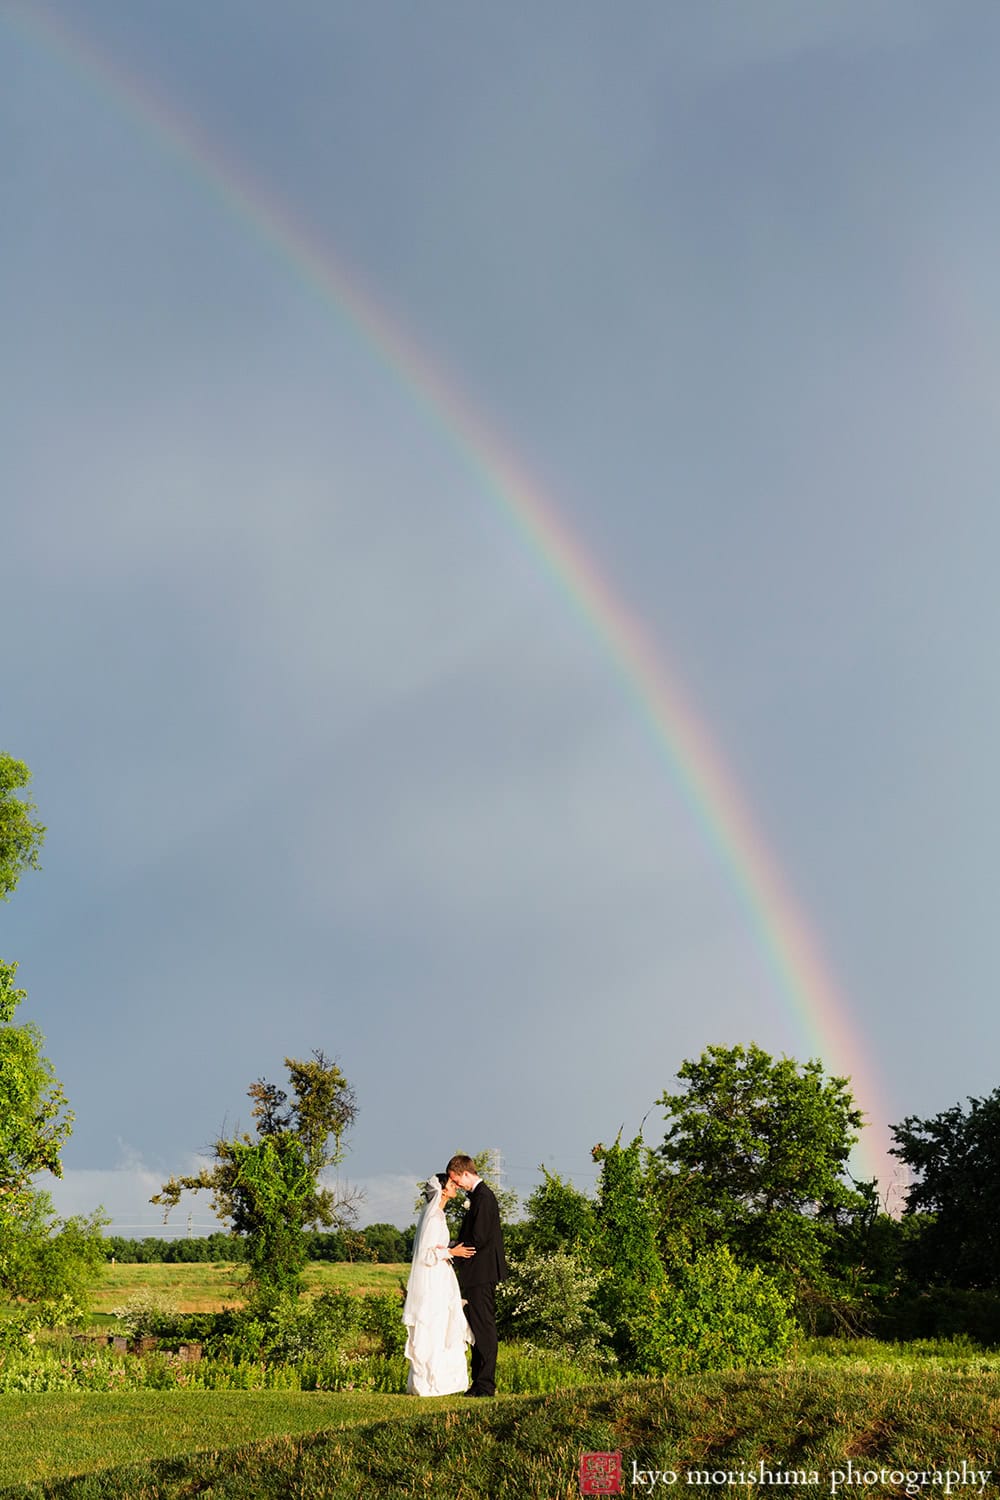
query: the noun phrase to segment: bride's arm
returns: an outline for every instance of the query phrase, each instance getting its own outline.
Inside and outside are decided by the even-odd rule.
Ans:
[[[421,1235],[421,1242],[415,1258],[424,1266],[431,1267],[452,1257],[447,1240],[447,1224],[443,1213],[429,1213]]]

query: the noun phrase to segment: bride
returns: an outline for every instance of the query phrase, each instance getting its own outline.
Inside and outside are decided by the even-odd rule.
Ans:
[[[467,1257],[475,1251],[461,1244],[449,1249],[444,1206],[458,1191],[446,1174],[433,1174],[424,1185],[425,1205],[417,1229],[403,1314],[407,1332],[405,1355],[410,1364],[407,1393],[428,1396],[465,1392],[468,1382],[465,1351],[472,1338],[464,1312],[457,1278],[450,1262],[453,1256]]]

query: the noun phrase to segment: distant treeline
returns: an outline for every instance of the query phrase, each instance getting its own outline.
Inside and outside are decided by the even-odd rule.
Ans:
[[[167,1239],[148,1237],[140,1239],[105,1235],[103,1242],[107,1259],[122,1263],[155,1263],[240,1262],[246,1258],[243,1238],[221,1231],[204,1236]],[[311,1233],[306,1236],[308,1258],[313,1261],[342,1262],[400,1263],[411,1260],[415,1226],[402,1230],[391,1224],[378,1223],[361,1230],[344,1230]]]

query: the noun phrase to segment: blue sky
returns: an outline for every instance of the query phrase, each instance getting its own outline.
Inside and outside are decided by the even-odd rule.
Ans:
[[[7,143],[0,311],[6,645],[0,685],[0,745],[30,763],[48,834],[43,867],[0,912],[0,948],[19,972],[77,1116],[59,1206],[106,1204],[121,1227],[155,1220],[147,1193],[246,1113],[246,1084],[317,1046],[339,1057],[361,1104],[344,1173],[369,1191],[364,1218],[408,1220],[413,1183],[458,1149],[501,1148],[512,1188],[528,1193],[541,1162],[588,1185],[594,1141],[661,1125],[654,1100],[708,1043],[750,1042],[801,1057],[811,1051],[731,885],[612,663],[451,443],[344,320],[59,34],[61,25],[210,142],[342,260],[511,450],[679,673],[830,961],[891,1120],[931,1113],[996,1086],[992,882],[998,750],[995,444],[998,380],[995,6],[766,4],[329,5],[96,0],[86,8],[0,4],[0,128]]]

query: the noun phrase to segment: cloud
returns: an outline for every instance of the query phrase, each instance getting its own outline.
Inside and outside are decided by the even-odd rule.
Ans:
[[[88,1216],[100,1207],[111,1221],[103,1233],[131,1238],[176,1238],[188,1232],[189,1219],[192,1233],[204,1234],[224,1228],[212,1213],[207,1194],[185,1193],[164,1224],[163,1211],[150,1203],[150,1197],[160,1189],[167,1175],[151,1168],[135,1149],[119,1141],[120,1160],[118,1165],[108,1168],[68,1168],[61,1179],[38,1180],[37,1186],[49,1193],[58,1217]],[[193,1175],[209,1164],[206,1158],[190,1157],[180,1170],[185,1175]]]

